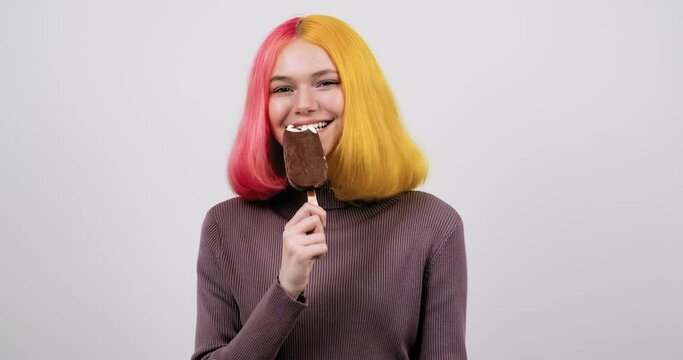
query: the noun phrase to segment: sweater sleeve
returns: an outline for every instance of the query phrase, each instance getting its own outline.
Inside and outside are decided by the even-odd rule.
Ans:
[[[436,251],[427,268],[424,289],[420,337],[418,341],[420,345],[420,359],[452,359],[463,360],[467,359],[465,343],[465,326],[467,283],[467,276],[463,226],[459,219],[457,225],[451,235],[447,237],[440,247]]]
[[[221,256],[216,256],[221,237],[219,225],[209,211],[203,223],[197,265],[197,319],[195,345],[195,351],[191,358],[192,360],[205,359],[271,359],[275,358],[282,344],[290,333],[295,321],[306,305],[291,299],[274,278],[273,283],[262,297],[247,321],[243,325],[236,299],[228,285],[228,277],[221,263]]]

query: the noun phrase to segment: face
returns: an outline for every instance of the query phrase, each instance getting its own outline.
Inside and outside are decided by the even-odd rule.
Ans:
[[[298,126],[315,124],[320,137],[323,149],[326,155],[330,153],[336,145],[341,134],[343,122],[344,98],[339,75],[335,66],[325,51],[320,47],[299,39],[295,39],[282,50],[276,61],[270,81],[269,113],[271,129],[277,141],[281,144],[284,130],[290,125]]]

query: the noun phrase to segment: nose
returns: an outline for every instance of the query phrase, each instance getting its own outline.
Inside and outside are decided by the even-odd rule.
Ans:
[[[294,110],[297,115],[305,115],[315,111],[318,109],[318,104],[315,95],[312,90],[306,89],[302,89],[297,92],[295,101]]]

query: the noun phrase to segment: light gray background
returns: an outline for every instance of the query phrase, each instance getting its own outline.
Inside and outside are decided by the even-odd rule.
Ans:
[[[680,359],[683,354],[682,332],[683,274],[681,237],[682,167],[682,3],[678,1],[420,1],[415,5],[366,1],[323,4],[317,1],[247,2],[211,1],[15,1],[3,1],[0,10],[0,240],[0,359],[188,359],[193,349],[195,310],[195,263],[201,222],[209,206],[232,196],[225,181],[225,162],[242,109],[249,66],[259,44],[271,28],[292,16],[321,12],[339,17],[358,29],[375,52],[398,99],[406,124],[431,160],[430,180],[422,187],[452,204],[464,218],[469,267],[468,344],[470,359]]]

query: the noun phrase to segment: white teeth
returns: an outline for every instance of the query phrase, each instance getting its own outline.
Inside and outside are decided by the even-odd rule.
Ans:
[[[327,121],[322,121],[324,122],[319,122],[308,126],[313,127],[317,129],[321,129],[327,126],[330,123]]]
[[[297,126],[295,128],[301,131],[303,131],[309,129],[313,129],[318,130],[326,127],[331,121],[321,121],[323,122],[319,122],[305,125]]]

